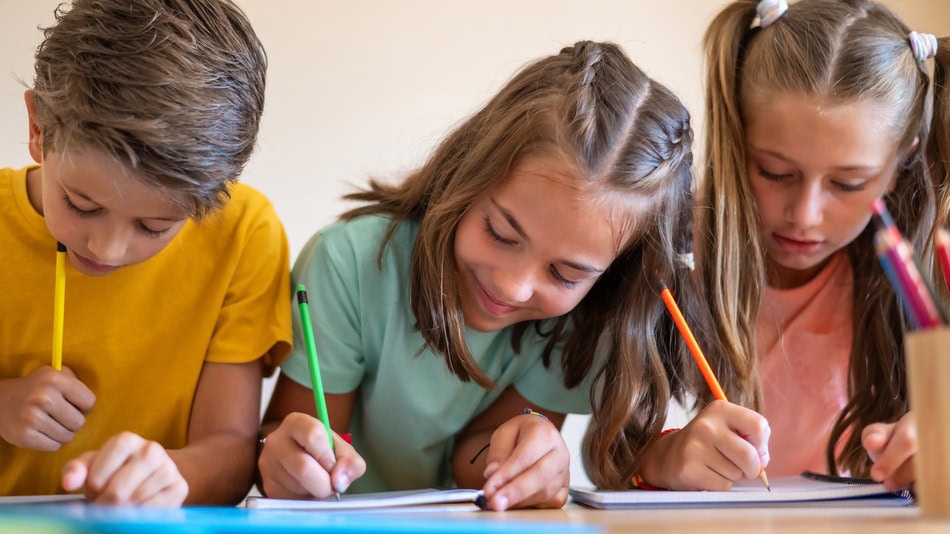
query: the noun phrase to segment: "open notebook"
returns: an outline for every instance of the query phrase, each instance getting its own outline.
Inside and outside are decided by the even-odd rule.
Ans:
[[[358,494],[343,494],[339,498],[333,497],[320,500],[306,500],[278,499],[259,497],[247,497],[246,508],[297,510],[351,510],[385,508],[440,504],[476,504],[482,496],[482,490],[466,489],[423,489],[419,490],[396,491]]]
[[[816,480],[811,478],[794,477],[779,477],[771,479],[771,491],[767,490],[758,479],[738,482],[731,491],[718,492],[710,491],[655,491],[639,490],[613,491],[578,488],[571,488],[570,495],[575,502],[598,509],[673,507],[711,507],[735,505],[752,506],[786,505],[790,503],[819,503],[834,502],[846,506],[850,504],[867,505],[870,499],[876,505],[910,505],[915,502],[909,491],[894,493],[888,492],[882,484],[870,483],[860,479],[837,479],[841,481]]]

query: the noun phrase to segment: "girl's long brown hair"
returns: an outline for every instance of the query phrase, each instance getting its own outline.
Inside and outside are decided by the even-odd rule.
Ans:
[[[526,155],[547,155],[564,158],[588,183],[580,185],[618,200],[632,224],[617,258],[578,305],[564,316],[514,326],[511,347],[517,354],[523,336],[530,327],[548,338],[543,356],[546,366],[556,357],[563,370],[566,387],[576,387],[589,372],[599,373],[592,399],[594,414],[585,444],[594,481],[602,487],[624,487],[635,470],[637,454],[662,426],[672,385],[682,376],[681,363],[688,357],[668,319],[658,295],[658,279],[663,278],[677,290],[685,310],[700,310],[688,274],[676,267],[678,254],[692,251],[691,136],[688,111],[671,92],[648,77],[614,44],[583,41],[525,67],[484,106],[445,138],[424,165],[396,186],[372,180],[367,189],[346,197],[367,204],[345,213],[344,220],[367,214],[383,214],[393,217],[380,254],[401,221],[419,220],[419,234],[412,251],[411,306],[427,348],[443,356],[449,369],[463,381],[472,380],[486,388],[494,386],[472,357],[465,342],[453,246],[458,221],[475,202],[501,184],[515,164]],[[650,199],[644,212],[633,209],[641,199]],[[603,354],[604,366],[595,369],[595,354]]]
[[[932,238],[935,218],[947,220],[946,163],[950,157],[947,91],[936,86],[932,125],[928,97],[930,82],[925,66],[915,58],[908,39],[910,29],[883,5],[866,1],[803,0],[791,6],[785,14],[766,28],[753,27],[757,1],[744,0],[731,3],[714,19],[705,37],[707,68],[707,128],[705,173],[701,196],[698,250],[718,334],[724,350],[714,352],[729,358],[718,362],[727,395],[757,409],[761,398],[755,368],[755,326],[765,278],[765,258],[759,243],[758,220],[747,177],[743,112],[755,105],[767,105],[770,95],[803,95],[839,104],[861,101],[880,102],[893,112],[890,126],[904,156],[894,191],[885,198],[899,228],[921,254],[927,267],[933,265]],[[854,272],[853,341],[850,358],[849,401],[836,421],[826,450],[830,472],[848,468],[853,475],[866,475],[871,464],[860,443],[861,430],[872,422],[895,421],[908,411],[903,341],[908,324],[875,255],[871,225],[846,248]],[[938,86],[947,82],[948,42],[940,39],[941,50],[936,59]],[[941,191],[940,214],[936,211],[935,187]]]

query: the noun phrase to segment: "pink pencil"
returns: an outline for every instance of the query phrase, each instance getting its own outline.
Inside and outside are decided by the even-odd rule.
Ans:
[[[937,232],[936,241],[936,249],[947,288],[950,290],[950,233],[944,228],[939,228]]]

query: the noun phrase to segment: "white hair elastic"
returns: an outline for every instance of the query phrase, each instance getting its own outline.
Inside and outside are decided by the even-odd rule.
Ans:
[[[788,4],[786,0],[761,0],[755,8],[760,20],[759,27],[765,28],[783,15],[788,10]]]
[[[693,253],[679,253],[675,255],[675,261],[692,272],[695,268],[694,256]]]
[[[918,62],[922,62],[936,55],[938,47],[937,39],[934,34],[923,33],[919,33],[912,31],[908,36],[912,50]]]

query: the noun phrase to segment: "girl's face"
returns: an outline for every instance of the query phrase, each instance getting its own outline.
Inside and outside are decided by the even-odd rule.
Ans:
[[[870,219],[872,202],[893,189],[898,168],[898,141],[885,125],[890,123],[886,109],[874,103],[831,104],[809,97],[783,95],[769,100],[765,105],[751,106],[746,116],[747,168],[752,192],[754,196],[768,262],[768,281],[771,286],[781,288],[798,287],[813,278],[837,251],[849,244],[862,232]]]
[[[614,260],[626,239],[620,232],[621,226],[604,202],[593,202],[575,187],[576,179],[557,158],[526,157],[515,167],[504,182],[474,204],[465,214],[458,225],[454,247],[460,282],[461,303],[466,325],[476,331],[495,331],[522,321],[537,320],[563,315],[575,307]]]

